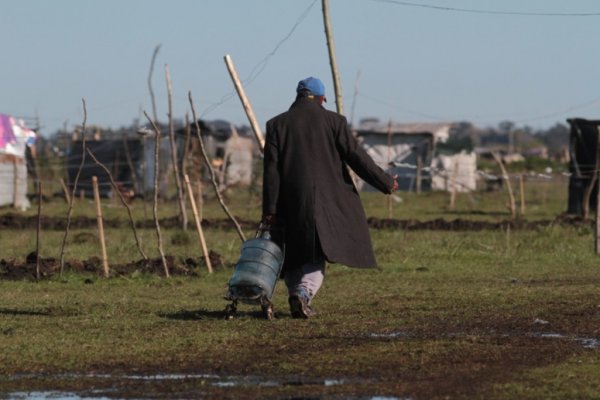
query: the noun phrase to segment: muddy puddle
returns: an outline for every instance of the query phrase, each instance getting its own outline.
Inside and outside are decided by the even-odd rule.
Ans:
[[[12,383],[24,383],[32,388],[41,384],[66,389],[34,390],[16,390],[5,394],[11,399],[98,399],[135,398],[253,398],[251,393],[266,394],[265,390],[271,389],[275,395],[278,389],[285,389],[286,393],[294,392],[295,387],[299,395],[291,398],[342,398],[352,400],[413,400],[409,397],[402,397],[378,395],[344,396],[306,396],[302,394],[305,389],[311,391],[347,385],[364,385],[374,382],[367,380],[330,378],[332,379],[304,379],[300,378],[278,379],[250,376],[222,376],[211,374],[157,374],[145,375],[81,374],[61,374],[57,375],[37,374],[24,374],[7,378]],[[80,385],[81,389],[74,388]]]
[[[570,341],[576,343],[585,349],[596,349],[600,348],[600,338],[569,335],[553,332],[533,332],[525,335],[529,337],[542,340],[547,339],[561,340]],[[367,337],[375,339],[392,339],[413,338],[417,335],[402,331],[393,331],[395,332],[383,333],[369,333]],[[471,336],[465,332],[446,333],[442,336],[456,338],[467,337]],[[483,335],[489,337],[514,337],[519,335],[508,333],[497,333],[493,335]]]
[[[384,378],[371,377],[367,378],[329,377],[325,378],[281,377],[230,375],[223,375],[207,373],[158,373],[152,374],[134,373],[126,374],[90,373],[69,373],[65,374],[23,374],[0,378],[1,386],[15,388],[3,394],[8,399],[104,399],[127,398],[208,398],[239,399],[266,398],[377,400],[413,400],[411,396],[378,394],[379,389],[384,393],[391,393],[384,389],[391,383]],[[479,333],[480,336],[490,338],[516,338],[533,340],[532,345],[536,342],[561,341],[572,343],[584,351],[597,350],[600,346],[600,338],[576,334],[566,334],[553,331],[532,330],[523,332],[507,332]],[[371,340],[412,340],[421,336],[413,332],[398,330],[386,332],[371,332],[364,335]],[[459,340],[472,337],[473,333],[463,332],[445,332],[438,337]]]
[[[542,339],[551,339],[572,341],[577,343],[586,349],[595,349],[600,348],[600,339],[591,337],[587,337],[571,336],[558,333],[548,332],[550,333],[532,333],[531,336]]]

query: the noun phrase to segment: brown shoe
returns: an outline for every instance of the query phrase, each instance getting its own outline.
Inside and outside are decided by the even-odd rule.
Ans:
[[[293,295],[288,298],[289,302],[291,314],[293,318],[298,319],[307,319],[315,314],[314,313],[311,308],[308,304],[307,300],[303,297]]]

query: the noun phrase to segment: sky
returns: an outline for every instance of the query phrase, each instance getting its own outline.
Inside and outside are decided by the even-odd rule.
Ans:
[[[1,0],[0,32],[2,55],[0,66],[0,113],[24,118],[32,128],[38,118],[43,136],[64,128],[70,130],[83,123],[85,100],[86,124],[112,128],[131,125],[136,119],[146,123],[145,112],[152,117],[152,105],[148,82],[152,53],[160,45],[151,79],[159,120],[167,122],[168,106],[166,68],[173,84],[173,117],[181,119],[192,113],[187,93],[192,95],[197,116],[207,120],[224,119],[238,125],[249,123],[225,65],[224,56],[229,53],[262,129],[268,119],[288,109],[293,100],[298,81],[312,75],[324,82],[328,99],[326,109],[337,110],[320,0]],[[505,119],[541,130],[572,117],[600,119],[600,50],[600,2],[596,0],[411,0],[328,0],[345,114],[349,121],[356,124],[364,117],[408,123],[469,121],[480,127],[495,126]]]

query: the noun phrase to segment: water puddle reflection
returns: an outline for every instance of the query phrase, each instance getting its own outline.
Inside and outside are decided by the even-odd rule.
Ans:
[[[62,399],[68,400],[89,399],[102,399],[123,398],[125,393],[131,398],[132,393],[124,392],[120,389],[134,386],[139,390],[144,390],[141,384],[150,389],[153,397],[161,397],[161,391],[167,389],[176,391],[180,388],[186,392],[179,392],[187,398],[202,398],[218,389],[244,388],[242,389],[265,388],[315,386],[330,387],[334,386],[373,383],[372,380],[330,378],[326,379],[305,379],[301,378],[285,379],[276,379],[254,376],[221,376],[213,374],[126,374],[122,375],[110,374],[20,374],[9,377],[1,378],[10,381],[16,381],[27,382],[27,387],[35,387],[38,380],[48,387],[48,382],[55,382],[56,387],[67,385],[73,382],[79,382],[82,387],[91,388],[78,391],[42,390],[29,392],[17,391],[8,394],[9,399],[33,399],[37,400]],[[409,398],[373,396],[351,397],[350,400],[412,400]],[[190,391],[190,387],[196,387],[195,391]],[[214,388],[211,392],[209,387]]]
[[[600,339],[592,337],[583,337],[571,335],[566,335],[553,332],[538,332],[534,333],[526,334],[527,336],[532,337],[546,339],[561,339],[574,341],[580,344],[583,348],[590,349],[595,349],[600,347]],[[409,338],[418,338],[419,336],[407,332],[397,331],[387,333],[377,333],[373,332],[367,334],[367,337],[377,339],[386,339]],[[458,338],[471,336],[471,334],[464,332],[450,332],[441,336],[445,337]],[[503,333],[496,333],[492,334],[479,334],[480,336],[501,337],[514,337],[519,335],[510,333],[501,334]]]
[[[586,337],[570,336],[552,332],[546,333],[535,333],[531,336],[535,337],[550,339],[561,339],[574,341],[580,344],[583,348],[590,349],[595,349],[600,348],[600,340],[596,338],[590,337]]]

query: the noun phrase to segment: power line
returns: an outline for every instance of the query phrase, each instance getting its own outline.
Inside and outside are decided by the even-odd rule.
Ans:
[[[591,100],[576,104],[561,110],[552,111],[542,114],[527,116],[517,119],[512,120],[511,114],[507,113],[503,113],[504,118],[508,119],[515,123],[525,123],[562,115],[600,103],[600,98],[596,98]],[[381,99],[377,97],[358,92],[358,96],[386,106],[392,110],[414,115],[415,116],[427,118],[439,121],[445,121],[450,118],[430,114],[400,106]],[[462,116],[457,120],[477,120],[489,118],[492,116],[490,115],[472,115],[470,116]]]
[[[493,10],[473,9],[441,6],[429,4],[422,4],[398,0],[370,0],[378,2],[387,3],[401,6],[416,7],[446,11],[468,13],[494,15],[504,15],[527,16],[558,17],[583,17],[600,16],[600,12],[578,12],[568,13],[530,12],[508,11]]]
[[[298,18],[290,30],[276,45],[271,52],[270,52],[260,61],[255,65],[247,77],[242,80],[242,85],[246,87],[256,79],[263,71],[266,67],[270,59],[277,53],[279,49],[293,34],[298,26],[302,23],[318,0],[314,0],[303,12]],[[200,115],[203,116],[216,109],[230,99],[235,96],[235,91],[231,91],[223,96],[218,102],[211,105]]]
[[[586,108],[592,105],[596,104],[600,102],[600,97],[592,100],[572,106],[560,111],[556,111],[541,115],[529,118],[516,121],[516,123],[520,123],[539,120],[559,115],[562,115],[579,109]]]

